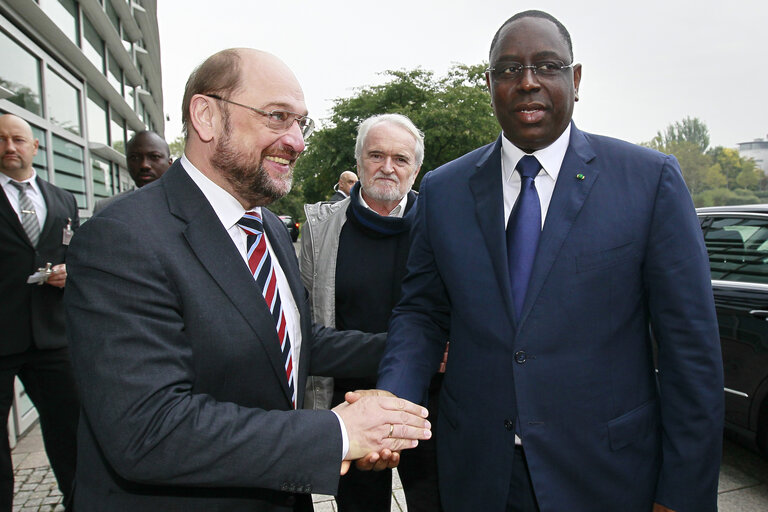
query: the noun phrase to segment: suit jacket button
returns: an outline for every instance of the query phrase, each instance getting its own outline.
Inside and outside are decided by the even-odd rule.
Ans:
[[[526,355],[525,351],[516,351],[514,355],[515,360],[518,364],[522,364],[526,362]]]
[[[505,429],[509,431],[513,430],[514,426],[514,422],[513,421],[509,419],[505,419],[504,421],[504,425]]]

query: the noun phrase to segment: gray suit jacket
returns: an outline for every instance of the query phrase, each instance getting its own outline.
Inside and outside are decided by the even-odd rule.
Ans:
[[[311,493],[334,494],[338,483],[342,440],[337,417],[330,411],[292,411],[274,322],[250,272],[207,200],[177,161],[162,178],[120,201],[85,224],[71,248],[66,303],[73,363],[83,401],[75,498],[77,510],[144,511],[270,511],[311,510]],[[335,375],[364,374],[375,368],[383,350],[383,338],[366,338],[311,325],[307,295],[301,283],[293,246],[280,220],[264,208],[264,227],[299,308],[302,337],[298,382],[298,407],[302,401],[307,372]]]

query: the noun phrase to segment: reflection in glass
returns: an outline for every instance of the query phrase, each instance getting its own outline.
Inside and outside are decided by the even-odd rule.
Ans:
[[[104,43],[91,23],[86,17],[83,17],[84,23],[84,27],[83,52],[86,56],[93,64],[97,68],[100,73],[104,74],[104,64],[105,60]]]
[[[106,12],[109,19],[118,34],[120,34],[120,25],[119,16],[117,12],[110,1],[106,3]]]
[[[55,176],[55,184],[60,187],[73,193],[75,196],[79,208],[87,208],[86,199],[84,151],[83,148],[56,135],[52,135],[53,157],[53,164]]]
[[[77,6],[74,0],[39,0],[40,7],[73,43],[79,46],[79,32],[77,18]]]
[[[91,159],[93,190],[95,200],[111,196],[112,192],[111,166],[109,162],[92,154]]]
[[[115,110],[111,110],[111,144],[113,148],[121,153],[125,154],[125,121]]]
[[[106,106],[106,101],[89,86],[87,101],[88,140],[92,142],[97,142],[106,145],[110,145],[108,134],[108,122]]]
[[[52,70],[48,69],[46,85],[46,96],[48,103],[48,115],[51,122],[77,135],[82,135],[80,114],[81,110],[80,94],[78,90],[67,82]]]
[[[40,67],[38,59],[24,49],[0,30],[0,52],[2,56],[0,68],[0,85],[16,93],[12,96],[7,100],[37,115],[42,117]]]
[[[47,143],[44,131],[36,126],[30,124],[33,132],[33,135],[39,142],[38,150],[33,159],[33,166],[38,176],[47,181],[48,181],[47,158],[47,150],[46,152]]]
[[[111,52],[108,52],[108,71],[107,76],[108,80],[117,91],[119,94],[123,95],[122,82],[122,70],[119,64]]]

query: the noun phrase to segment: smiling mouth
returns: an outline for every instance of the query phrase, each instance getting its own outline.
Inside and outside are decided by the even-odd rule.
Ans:
[[[286,165],[290,164],[292,162],[288,159],[274,156],[264,156],[265,159],[279,164]]]

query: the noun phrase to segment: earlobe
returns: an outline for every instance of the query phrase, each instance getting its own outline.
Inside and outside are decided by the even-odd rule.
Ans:
[[[193,128],[202,142],[210,142],[213,138],[215,134],[216,122],[216,114],[208,97],[200,94],[193,96],[190,105],[190,120]]]

